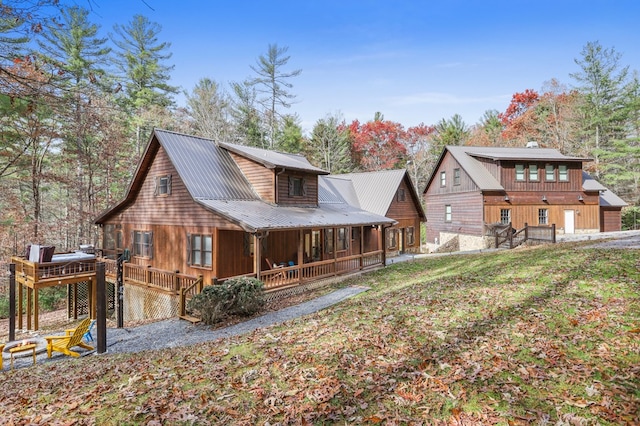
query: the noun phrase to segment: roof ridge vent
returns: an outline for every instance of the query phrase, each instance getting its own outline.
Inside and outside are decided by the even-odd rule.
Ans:
[[[526,143],[526,148],[539,148],[539,145],[537,141],[530,141]]]

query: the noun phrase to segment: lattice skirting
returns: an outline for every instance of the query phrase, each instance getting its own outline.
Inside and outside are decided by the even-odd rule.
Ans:
[[[124,291],[124,300],[123,304],[124,318],[124,322],[135,321],[140,321],[152,319],[157,320],[175,317],[178,317],[178,297],[156,291],[152,289],[125,284]]]

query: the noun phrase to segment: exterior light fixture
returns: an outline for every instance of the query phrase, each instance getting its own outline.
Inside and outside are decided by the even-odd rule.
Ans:
[[[544,202],[548,202],[547,201],[546,195],[543,195],[542,197],[542,201]]]
[[[580,194],[578,198],[578,201],[582,202],[583,200],[584,202],[584,199],[582,195]]]
[[[507,202],[511,201],[510,200],[509,196],[507,195],[504,196],[504,201]]]

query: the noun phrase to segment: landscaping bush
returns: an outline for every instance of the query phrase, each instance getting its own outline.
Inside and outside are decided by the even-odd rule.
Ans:
[[[242,277],[230,279],[219,285],[206,286],[201,293],[195,296],[189,303],[188,308],[198,314],[206,324],[213,324],[228,316],[232,315],[249,316],[259,311],[264,305],[264,283],[254,278]]]

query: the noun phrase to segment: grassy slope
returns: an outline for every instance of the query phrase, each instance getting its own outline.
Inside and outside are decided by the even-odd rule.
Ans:
[[[400,264],[350,280],[346,284],[371,286],[371,290],[325,311],[243,337],[193,347],[128,355],[109,355],[58,362],[0,374],[2,418],[50,425],[72,418],[79,424],[203,424],[326,423],[441,424],[512,424],[611,424],[640,423],[640,254],[638,250],[601,250],[558,245],[485,254],[441,257]]]

